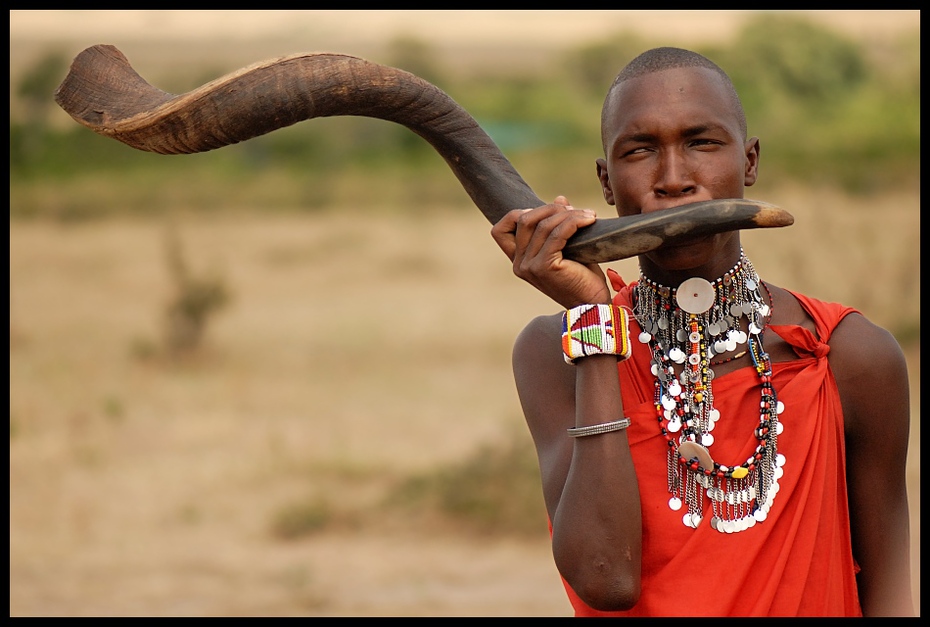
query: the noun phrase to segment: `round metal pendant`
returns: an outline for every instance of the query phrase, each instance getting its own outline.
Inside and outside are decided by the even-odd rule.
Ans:
[[[715,296],[715,291],[711,283],[699,277],[693,277],[681,283],[676,292],[676,299],[679,306],[682,310],[688,313],[697,314],[703,313],[709,310],[713,304]]]
[[[678,454],[686,460],[697,459],[699,464],[702,468],[710,470],[714,468],[714,462],[707,448],[694,442],[687,441],[680,444],[678,448]]]

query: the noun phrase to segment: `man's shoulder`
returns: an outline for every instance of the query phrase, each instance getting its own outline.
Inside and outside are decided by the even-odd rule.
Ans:
[[[550,336],[554,334],[561,334],[562,316],[562,312],[536,316],[527,323],[518,336],[518,343],[522,338],[537,339]]]
[[[548,348],[552,343],[561,341],[562,313],[556,313],[547,315],[541,315],[530,320],[517,336],[514,347],[514,356],[518,359],[524,356],[530,359],[538,358],[538,351],[543,350],[548,352]]]
[[[840,350],[850,355],[857,355],[866,360],[870,354],[877,356],[884,354],[900,352],[900,347],[892,332],[872,321],[863,313],[858,308],[834,301],[820,299],[800,292],[787,290],[795,298],[799,306],[809,315],[815,316],[821,323],[829,329],[830,335],[829,343],[832,351]]]
[[[885,366],[903,360],[903,351],[893,334],[888,330],[871,321],[859,311],[853,311],[840,321],[833,333],[830,342],[832,360],[848,362],[862,367],[873,368]]]

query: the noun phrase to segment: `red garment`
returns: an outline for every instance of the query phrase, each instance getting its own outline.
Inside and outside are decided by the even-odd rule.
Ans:
[[[837,386],[827,360],[831,331],[852,309],[794,294],[816,323],[816,337],[801,326],[768,326],[794,348],[800,359],[772,365],[775,391],[785,408],[779,419],[785,426],[777,444],[787,460],[767,520],[739,533],[725,534],[711,529],[708,514],[696,530],[682,524],[684,510],[672,511],[668,506],[666,439],[660,434],[653,403],[654,379],[649,368],[649,348],[637,340],[641,328],[631,319],[632,357],[618,365],[625,412],[633,421],[628,434],[640,490],[643,522],[642,595],[632,611],[603,614],[588,607],[564,584],[577,616],[861,616],[852,554],[845,470],[844,423]],[[752,431],[758,422],[760,388],[755,369],[746,367],[713,380],[714,401],[722,416],[714,432],[713,457],[721,463],[737,465],[751,454],[757,443]],[[622,287],[614,303],[630,307],[631,286]]]

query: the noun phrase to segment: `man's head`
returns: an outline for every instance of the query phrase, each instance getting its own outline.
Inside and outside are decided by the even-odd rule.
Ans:
[[[634,215],[712,199],[743,197],[745,187],[755,183],[759,156],[759,139],[747,137],[746,120],[739,99],[729,78],[716,64],[696,53],[674,48],[658,48],[638,56],[619,74],[609,90],[602,113],[602,135],[605,157],[597,160],[597,171],[606,202],[615,205],[619,216]],[[738,233],[726,233],[700,240],[698,244],[665,249],[652,255],[655,262],[669,269],[696,268],[721,255],[728,257],[739,247]]]
[[[628,63],[615,78],[608,91],[602,109],[601,121],[602,141],[606,150],[606,139],[604,135],[608,114],[611,109],[613,96],[617,87],[625,81],[658,71],[680,68],[704,68],[714,71],[722,78],[731,98],[744,140],[747,139],[748,133],[747,123],[743,107],[735,87],[724,70],[711,60],[695,52],[679,48],[669,47],[659,47],[644,52]]]

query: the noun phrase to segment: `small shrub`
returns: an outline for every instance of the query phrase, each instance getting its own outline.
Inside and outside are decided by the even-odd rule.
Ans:
[[[288,540],[296,539],[322,530],[330,524],[333,518],[333,513],[331,508],[325,500],[315,499],[314,500],[294,502],[279,509],[273,517],[271,529],[273,535],[279,539]]]
[[[167,240],[167,260],[175,288],[175,293],[166,311],[166,347],[170,355],[178,355],[190,353],[199,348],[203,340],[209,320],[229,302],[230,294],[224,280],[217,276],[193,276],[188,267],[176,228],[169,228]]]
[[[519,535],[538,532],[545,529],[545,513],[537,460],[530,436],[520,433],[503,442],[482,446],[466,459],[434,471],[409,478],[400,484],[389,497],[388,504],[411,509],[432,511],[447,521],[483,534]]]

